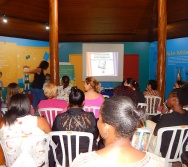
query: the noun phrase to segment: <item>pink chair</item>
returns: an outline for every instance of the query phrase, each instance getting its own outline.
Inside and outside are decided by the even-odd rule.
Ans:
[[[42,116],[47,119],[47,120],[51,127],[52,127],[53,123],[54,120],[57,115],[61,113],[66,111],[68,109],[64,108],[66,109],[58,108],[41,108],[39,109],[38,110],[38,111],[40,115],[41,116]]]

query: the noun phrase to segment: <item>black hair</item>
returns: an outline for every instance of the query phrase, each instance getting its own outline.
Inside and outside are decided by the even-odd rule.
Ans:
[[[9,125],[14,124],[14,123],[16,120],[16,118],[22,117],[28,115],[30,112],[30,103],[29,99],[26,95],[18,93],[18,94],[13,95],[10,99],[8,106],[8,110],[3,117],[3,121],[4,123]]]
[[[128,82],[126,83],[129,84],[133,87],[135,86],[133,86],[135,81],[133,78],[128,78],[124,81]]]
[[[48,73],[47,72],[45,76],[51,77],[52,76]]]
[[[183,106],[182,107],[186,105],[188,105],[188,97],[187,99],[188,91],[188,85],[186,85],[180,88],[173,89],[170,93],[171,94],[174,96],[176,96],[179,100],[179,105]]]
[[[105,123],[106,123],[114,127],[115,128],[116,136],[119,137],[127,138],[131,139],[137,127],[140,122],[140,120],[144,118],[145,112],[141,108],[137,108],[135,104],[129,97],[125,96],[114,96],[110,98],[105,100],[102,105],[100,113],[102,118],[102,122]]]
[[[45,70],[49,67],[49,63],[46,61],[42,61],[39,66],[39,68],[40,68],[44,70]]]
[[[67,76],[63,76],[62,79],[63,88],[65,88],[69,86],[70,78]]]
[[[181,80],[177,80],[176,82],[177,84],[180,88],[186,85],[188,83],[185,81]]]
[[[148,85],[151,85],[152,90],[157,90],[158,84],[157,86],[157,81],[155,80],[149,80],[148,83]]]
[[[69,107],[78,106],[78,107],[82,107],[82,105],[85,99],[85,95],[83,91],[79,89],[78,90],[76,86],[71,88],[71,93],[69,95]]]
[[[134,89],[139,91],[140,90],[139,83],[135,81],[133,84],[133,87]]]
[[[181,160],[182,164],[188,165],[188,151],[186,151],[182,153],[181,156]]]

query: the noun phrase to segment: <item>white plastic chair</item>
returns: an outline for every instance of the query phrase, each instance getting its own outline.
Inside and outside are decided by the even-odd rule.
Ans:
[[[58,108],[42,108],[38,109],[38,111],[40,115],[41,116],[42,116],[47,119],[47,120],[51,127],[52,127],[53,123],[54,120],[57,115],[58,114],[59,114],[66,111],[66,109]]]
[[[93,112],[95,117],[96,118],[100,117],[99,116],[100,107],[98,106],[84,106],[83,109],[84,111],[89,112]]]
[[[153,132],[154,131],[150,128],[146,128],[144,127],[142,128],[137,128],[137,129],[134,134],[131,142],[131,145],[137,149],[143,151],[148,151],[149,146],[150,142]]]
[[[31,164],[34,166],[40,166],[45,163],[44,167],[47,167],[48,165],[48,158],[49,144],[48,135],[46,134],[42,135],[35,135],[19,137],[12,138],[6,139],[1,139],[0,141],[4,154],[6,162],[6,166],[8,167],[15,166],[20,166],[20,164],[25,164],[26,167],[29,162],[30,166]]]
[[[62,166],[62,167],[66,167],[66,156],[67,154],[68,156],[69,165],[70,167],[73,160],[72,155],[72,148],[71,137],[73,137],[73,135],[76,139],[75,148],[76,156],[79,155],[80,152],[79,151],[80,148],[79,147],[80,142],[83,142],[80,139],[80,137],[88,137],[89,141],[88,152],[92,151],[93,139],[94,138],[92,133],[86,132],[67,131],[66,131],[54,131],[49,133],[49,141],[51,146],[52,146],[54,158],[57,167]],[[61,164],[63,165],[60,165],[58,160],[56,156],[56,145],[53,141],[53,137],[58,137],[58,138],[60,141],[61,146],[62,150],[62,160]],[[67,142],[64,142],[63,136],[67,136]],[[68,153],[66,154],[65,147],[65,145],[68,146],[68,150],[67,148]]]
[[[157,111],[157,109],[160,105],[161,101],[161,97],[157,96],[145,96],[146,100],[146,102],[147,106],[146,111],[148,114],[149,115],[154,115],[158,114]]]
[[[183,125],[181,126],[176,126],[160,128],[158,131],[157,136],[157,140],[156,147],[154,153],[154,154],[158,155],[160,154],[160,150],[162,142],[162,140],[164,133],[168,132],[172,132],[172,136],[170,140],[168,141],[169,145],[165,159],[165,167],[171,167],[173,162],[181,162],[181,155],[184,150],[183,149],[185,143],[187,145],[186,141],[188,138],[188,127],[187,125]],[[178,141],[176,150],[173,158],[171,158],[172,146],[173,148],[175,138],[178,134],[179,138],[179,141]],[[179,134],[176,133],[178,132]]]
[[[137,106],[138,108],[142,108],[146,109],[148,105],[145,103],[138,103]]]
[[[110,96],[108,95],[103,95],[104,98],[110,98]]]

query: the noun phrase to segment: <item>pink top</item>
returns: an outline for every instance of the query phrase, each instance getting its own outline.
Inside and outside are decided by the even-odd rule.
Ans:
[[[85,99],[84,104],[84,105],[89,106],[99,106],[99,108],[102,104],[104,100],[102,95],[100,93],[98,97],[98,98],[90,100],[89,99]]]
[[[41,100],[39,104],[38,105],[38,109],[43,108],[60,108],[64,109],[67,108],[67,102],[64,100],[52,99],[49,99],[45,100]]]
[[[99,106],[99,108],[102,104],[104,100],[103,96],[100,94],[99,94],[98,98],[90,100],[89,99],[85,99],[84,104],[84,106]],[[99,116],[99,111],[97,112],[95,112],[95,117],[98,118]]]

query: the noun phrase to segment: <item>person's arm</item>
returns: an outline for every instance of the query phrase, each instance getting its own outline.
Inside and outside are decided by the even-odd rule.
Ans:
[[[163,127],[167,127],[168,125],[168,114],[165,114],[161,116],[160,120],[156,125],[155,129],[154,130],[154,134],[153,132],[154,136],[157,136],[157,133],[159,129]]]
[[[26,73],[35,74],[35,73],[40,74],[41,72],[41,68],[37,68],[33,70],[31,70],[28,72]]]
[[[57,115],[53,123],[52,130],[53,131],[61,131],[62,130],[63,132],[63,128],[61,129],[58,128],[58,124],[59,126],[61,119],[60,121],[61,117],[58,116],[61,115],[60,113],[59,115]],[[59,137],[55,136],[52,137],[54,138],[52,138],[55,144],[57,144],[59,141]]]
[[[87,114],[89,115],[90,113],[90,117],[91,125],[89,127],[88,132],[91,132],[94,136],[94,140],[96,140],[98,138],[99,134],[98,128],[97,127],[97,123],[98,119],[96,119],[93,112],[88,112]]]
[[[38,116],[37,119],[37,123],[38,127],[42,130],[47,134],[47,133],[51,132],[51,128],[49,124],[45,118]]]
[[[103,102],[104,102],[105,99],[104,98],[102,94],[101,94]]]

